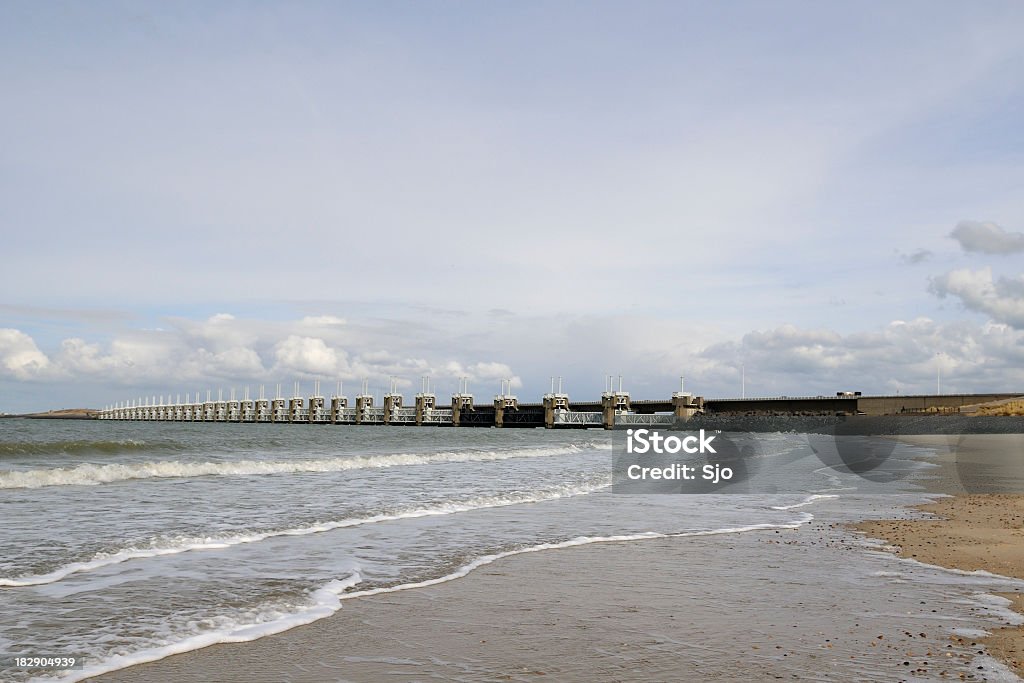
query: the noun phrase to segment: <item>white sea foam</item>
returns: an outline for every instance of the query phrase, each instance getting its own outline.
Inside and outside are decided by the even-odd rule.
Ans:
[[[808,497],[802,502],[794,504],[782,506],[772,506],[771,509],[780,511],[784,511],[798,508],[813,504],[815,502],[821,500],[838,498],[838,495],[831,495],[813,494]]]
[[[960,627],[953,627],[948,630],[951,634],[967,638],[983,638],[992,634],[988,631],[983,629]]]
[[[178,460],[134,463],[81,464],[74,467],[27,470],[13,470],[0,472],[0,489],[25,488],[38,488],[50,486],[94,485],[131,480],[159,478],[187,478],[209,476],[238,476],[307,473],[320,473],[445,463],[496,461],[520,458],[545,457],[576,454],[588,450],[609,450],[611,445],[600,443],[585,443],[554,447],[514,449],[495,451],[474,450],[418,454],[412,453],[292,460],[248,460],[191,462]]]
[[[338,611],[343,600],[432,586],[461,578],[475,570],[498,560],[516,555],[601,543],[634,541],[661,538],[688,537],[731,534],[770,529],[796,529],[814,519],[812,514],[803,513],[799,520],[787,523],[768,523],[708,530],[673,533],[646,532],[634,534],[609,536],[582,536],[558,543],[544,543],[480,557],[449,574],[438,578],[393,586],[350,592],[344,592],[362,580],[357,573],[344,580],[331,582],[311,594],[311,604],[277,619],[242,624],[229,620],[223,628],[126,655],[119,655],[88,665],[84,669],[68,671],[58,676],[59,680],[71,683],[102,674],[220,643],[245,642],[284,631],[322,619]]]
[[[320,620],[338,611],[341,605],[340,598],[344,591],[360,582],[361,578],[357,572],[344,579],[332,581],[311,594],[309,604],[285,616],[280,616],[276,608],[267,610],[268,619],[262,622],[258,615],[255,621],[242,623],[229,619],[222,620],[221,628],[129,654],[113,656],[78,670],[72,670],[57,676],[58,680],[73,682],[136,665],[160,660],[173,655],[200,649],[216,644],[248,642]],[[42,678],[38,680],[53,680],[53,678]]]
[[[1024,615],[1012,609],[1013,602],[1007,598],[989,593],[975,593],[970,598],[972,602],[980,606],[987,612],[1005,621],[1006,624],[1012,626],[1019,626],[1024,624]]]
[[[940,571],[945,573],[971,577],[978,577],[987,579],[991,579],[1012,584],[1018,588],[1014,589],[1024,589],[1024,580],[1013,577],[998,574],[983,570],[965,570],[926,563],[913,558],[902,557],[897,555],[893,559],[903,563]],[[888,550],[899,550],[899,546],[881,546]]]
[[[191,551],[221,549],[239,545],[255,543],[274,537],[309,535],[349,527],[414,518],[447,515],[477,510],[541,502],[589,494],[608,487],[611,483],[610,475],[596,482],[547,488],[543,490],[524,494],[513,494],[478,497],[460,501],[450,501],[432,506],[409,509],[392,513],[327,521],[308,526],[288,529],[207,538],[185,537],[175,539],[157,538],[148,546],[124,548],[116,552],[99,554],[87,561],[71,563],[45,574],[12,578],[0,578],[0,587],[19,587],[50,584],[72,575],[132,560],[179,554]]]

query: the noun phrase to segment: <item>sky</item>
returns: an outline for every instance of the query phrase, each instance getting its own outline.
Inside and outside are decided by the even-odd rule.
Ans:
[[[507,377],[522,400],[537,400],[557,375],[571,396],[594,400],[611,373],[637,398],[667,397],[685,376],[687,390],[710,397],[747,396],[935,392],[1024,391],[1024,4],[1017,2],[563,2],[220,2],[4,2],[0,16],[0,412],[108,405],[125,399],[300,383],[307,394],[316,378],[353,396],[364,378],[378,394],[394,375],[408,395],[429,375],[440,395],[468,376],[472,393],[487,400]]]

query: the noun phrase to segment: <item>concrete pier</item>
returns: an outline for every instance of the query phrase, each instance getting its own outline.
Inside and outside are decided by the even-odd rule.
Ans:
[[[362,393],[356,396],[356,424],[384,424],[384,411],[383,407],[378,407],[374,405],[374,396],[368,393],[368,383],[364,380],[362,389]]]
[[[366,423],[369,410],[373,408],[374,397],[371,395],[361,394],[356,396],[356,424],[362,424]]]
[[[518,400],[516,396],[511,393],[511,380],[502,380],[502,384],[501,393],[495,396],[493,401],[494,409],[494,426],[500,428],[504,426],[506,413],[518,410]]]
[[[308,413],[305,406],[305,401],[300,392],[299,382],[295,382],[293,389],[292,396],[288,401],[288,422],[293,423],[303,423],[308,422]]]
[[[471,414],[474,409],[474,400],[473,396],[468,389],[468,378],[460,378],[458,392],[453,394],[451,403],[452,411],[452,426],[459,427],[462,423],[462,418],[464,414]]]
[[[417,407],[406,407],[404,404],[404,398],[398,390],[398,386],[397,378],[392,378],[390,391],[384,396],[383,419],[383,423],[389,425],[413,425],[417,424]]]
[[[437,408],[437,396],[431,389],[429,378],[424,376],[420,393],[416,394],[414,400],[415,422],[416,426],[432,425],[439,426],[452,425],[454,420],[454,409],[447,409]],[[453,405],[455,399],[453,395]]]
[[[289,422],[289,417],[287,404],[286,400],[280,397],[280,392],[278,392],[278,397],[272,400],[270,404],[271,414],[271,422],[276,423],[282,423]]]
[[[261,398],[255,402],[256,422],[272,422],[272,410],[269,400]]]
[[[326,403],[324,397],[319,395],[319,391],[316,391],[315,394],[308,399],[308,422],[311,424],[321,424],[330,422],[330,415],[325,408]]]
[[[435,394],[422,393],[415,395],[415,421],[417,426],[422,426],[431,416],[436,406],[436,398]]]
[[[613,390],[610,382],[608,389],[602,394],[601,403],[602,423],[605,429],[613,429],[617,418],[630,412],[630,397],[628,393],[623,391],[620,376],[618,391]]]
[[[348,398],[341,394],[341,387],[340,383],[337,392],[331,397],[330,410],[330,420],[332,424],[344,424],[349,423],[348,406]],[[351,423],[355,422],[353,414],[352,416]]]
[[[393,394],[389,393],[384,396],[384,423],[389,424],[393,423],[396,411],[402,407],[403,397],[399,394]]]
[[[685,391],[685,382],[684,377],[680,377],[680,391],[674,393],[672,399],[673,409],[674,415],[678,421],[687,422],[705,409],[703,399]]]

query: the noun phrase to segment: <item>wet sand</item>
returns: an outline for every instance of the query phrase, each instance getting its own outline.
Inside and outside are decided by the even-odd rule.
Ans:
[[[843,576],[850,552],[864,552],[842,541],[850,536],[833,525],[812,522],[799,529],[726,536],[599,544],[506,558],[456,581],[418,589],[347,600],[339,613],[313,624],[248,643],[219,645],[118,671],[95,680],[114,682],[242,681],[308,683],[327,681],[622,681],[746,681],[781,680],[891,681],[939,675],[983,681],[992,667],[975,659],[977,644],[949,637],[942,603],[921,603],[922,594],[894,591],[890,581],[869,571],[856,576]],[[891,561],[882,557],[872,569],[889,568]],[[915,614],[910,622],[892,615]]]
[[[1024,579],[1024,495],[1017,493],[997,493],[992,491],[1023,490],[1019,483],[1024,466],[1024,450],[1020,450],[1019,435],[976,435],[967,439],[950,441],[948,437],[899,437],[903,442],[928,447],[950,447],[939,459],[940,469],[925,481],[930,489],[954,496],[917,508],[935,518],[919,520],[868,521],[853,526],[874,538],[882,539],[897,547],[900,555],[929,564],[969,571],[979,570]],[[1020,674],[1024,674],[1024,627],[1000,629],[984,640],[990,651]],[[1012,601],[1016,610],[1024,613],[1024,594],[1000,594]],[[964,489],[990,491],[983,493],[967,493]]]

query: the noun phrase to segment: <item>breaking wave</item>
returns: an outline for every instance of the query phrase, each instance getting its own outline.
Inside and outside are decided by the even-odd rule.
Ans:
[[[420,454],[390,454],[316,459],[207,461],[194,462],[182,461],[162,461],[133,463],[81,464],[73,467],[26,470],[13,470],[0,472],[0,489],[25,488],[38,488],[52,486],[96,485],[131,480],[161,478],[188,478],[208,476],[241,476],[304,473],[322,473],[352,470],[463,462],[498,461],[507,459],[569,455],[590,450],[609,450],[609,444],[592,443],[557,447],[512,449],[504,451],[486,451],[474,450]]]
[[[113,552],[101,553],[86,561],[70,563],[48,573],[14,578],[0,578],[0,587],[22,587],[54,583],[70,575],[121,563],[131,560],[178,554],[198,550],[212,550],[259,542],[273,537],[310,535],[348,527],[413,518],[446,515],[484,509],[547,501],[588,494],[609,487],[612,479],[608,476],[591,483],[554,487],[533,493],[487,496],[380,514],[327,521],[296,528],[207,537],[155,538],[148,545],[127,547]]]

